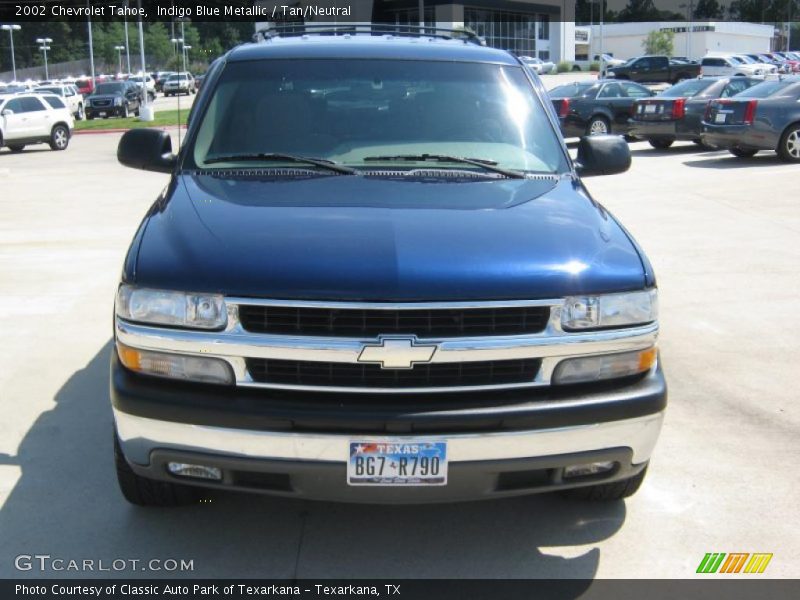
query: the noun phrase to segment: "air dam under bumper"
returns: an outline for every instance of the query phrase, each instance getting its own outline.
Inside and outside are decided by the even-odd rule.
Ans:
[[[662,425],[663,412],[626,420],[541,430],[470,434],[445,434],[433,436],[402,436],[295,433],[246,430],[184,424],[133,416],[115,409],[114,415],[122,449],[135,472],[148,478],[178,482],[166,469],[168,461],[219,467],[223,474],[222,482],[179,480],[186,483],[319,500],[372,503],[418,503],[484,499],[549,491],[628,478],[642,470],[650,457]],[[351,487],[346,484],[346,462],[349,441],[402,442],[410,439],[448,441],[449,470],[448,485],[425,487]],[[614,462],[614,469],[598,475],[574,479],[563,479],[563,467],[601,461]]]

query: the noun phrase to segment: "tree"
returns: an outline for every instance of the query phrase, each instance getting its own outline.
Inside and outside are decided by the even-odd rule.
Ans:
[[[698,0],[698,1],[694,8],[693,17],[696,20],[710,20],[721,19],[723,16],[723,9],[718,0]]]
[[[649,32],[642,44],[646,54],[672,56],[674,47],[674,33],[671,31],[654,30]]]

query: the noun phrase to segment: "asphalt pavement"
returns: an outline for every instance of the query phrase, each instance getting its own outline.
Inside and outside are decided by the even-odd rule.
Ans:
[[[668,151],[654,151],[645,143],[632,144],[634,163],[629,173],[585,180],[594,197],[619,217],[646,250],[659,276],[662,327],[661,356],[670,386],[670,403],[664,428],[642,490],[629,501],[609,504],[586,504],[548,496],[432,506],[371,506],[302,502],[239,494],[216,494],[210,503],[179,509],[141,509],[125,504],[116,487],[112,456],[112,417],[108,399],[108,367],[112,330],[112,303],[125,251],[144,213],[168,180],[167,176],[122,168],[115,159],[118,134],[76,136],[65,153],[34,145],[19,155],[0,149],[0,448],[0,577],[60,576],[327,577],[691,577],[706,552],[773,552],[765,577],[799,577],[798,478],[789,467],[800,460],[796,356],[800,355],[800,276],[800,206],[797,201],[798,167],[781,163],[772,152],[741,161],[723,152],[701,152],[692,144],[677,144]],[[192,572],[143,571],[127,562],[122,572],[17,571],[15,558],[38,553],[68,560],[193,560]]]

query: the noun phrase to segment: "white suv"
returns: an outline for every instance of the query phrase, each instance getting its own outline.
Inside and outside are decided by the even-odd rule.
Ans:
[[[0,147],[6,146],[13,152],[21,152],[27,144],[48,143],[53,150],[65,150],[69,143],[74,126],[74,121],[70,110],[59,96],[51,94],[22,94],[0,98]]]
[[[77,120],[82,120],[85,116],[83,96],[79,93],[74,85],[70,84],[52,84],[54,85],[42,86],[35,89],[35,93],[40,94],[53,94],[59,96],[69,108],[73,117]]]
[[[165,96],[170,96],[176,94],[191,94],[195,93],[195,84],[193,76],[189,73],[177,73],[170,75],[163,85],[163,91]]]
[[[701,72],[703,76],[755,76],[753,77],[765,76],[767,71],[767,65],[757,64],[748,64],[741,59],[734,56],[724,56],[719,55],[704,57],[701,62]]]

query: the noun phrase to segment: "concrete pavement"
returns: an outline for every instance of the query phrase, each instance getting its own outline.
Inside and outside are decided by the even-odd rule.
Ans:
[[[796,356],[800,351],[799,209],[796,198],[798,167],[779,162],[772,152],[741,161],[723,152],[700,153],[692,144],[677,144],[669,151],[654,151],[645,143],[633,143],[634,163],[628,174],[587,179],[589,190],[627,226],[651,257],[659,278],[662,321],[661,351],[670,386],[670,402],[665,427],[642,490],[627,502],[608,505],[583,504],[546,496],[444,506],[355,506],[291,501],[246,495],[216,494],[211,503],[175,510],[145,510],[128,506],[117,492],[111,453],[112,418],[107,396],[113,297],[126,247],[146,209],[167,182],[166,176],[125,169],[114,160],[118,134],[75,137],[66,153],[35,146],[18,155],[0,149],[0,412],[0,577],[41,576],[37,571],[17,572],[13,561],[19,554],[45,554],[66,559],[192,559],[194,571],[167,575],[213,577],[691,577],[705,552],[773,552],[765,577],[798,577],[798,479],[791,467],[800,459]],[[168,573],[127,569],[120,573],[45,572],[44,576],[161,576]]]

